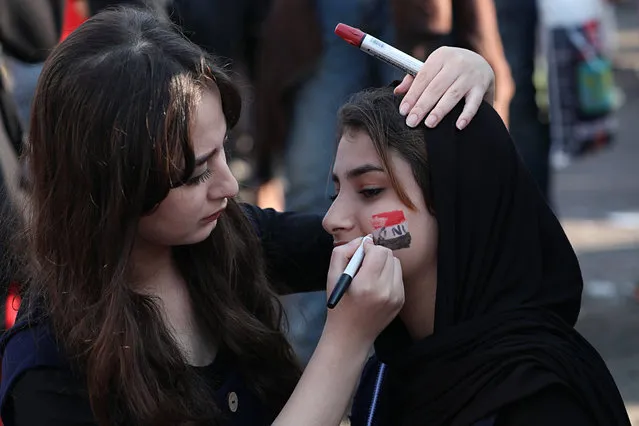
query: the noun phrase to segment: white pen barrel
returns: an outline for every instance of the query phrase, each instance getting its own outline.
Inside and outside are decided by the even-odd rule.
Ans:
[[[367,34],[364,38],[360,47],[365,52],[401,69],[405,72],[414,76],[416,75],[423,65],[423,62],[379,40],[372,36]]]
[[[349,276],[354,277],[362,263],[364,255],[364,251],[363,242],[362,242],[349,262],[347,266],[344,271],[344,274],[351,275]]]
[[[368,238],[368,240],[373,241],[373,240],[368,234],[361,242],[358,248],[349,262],[343,273],[354,277],[361,265],[364,257],[364,244]]]

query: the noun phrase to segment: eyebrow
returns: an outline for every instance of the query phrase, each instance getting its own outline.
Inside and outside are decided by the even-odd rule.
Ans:
[[[196,158],[195,161],[195,165],[196,167],[200,166],[208,161],[219,149],[220,148],[216,148],[204,155]]]
[[[222,148],[218,147],[217,147],[208,153],[196,158],[195,161],[195,167],[201,166],[205,163],[214,155],[221,149],[222,149],[225,143],[227,142],[229,135],[228,131],[226,132],[225,132],[222,144]]]
[[[346,177],[350,180],[363,175],[367,173],[374,172],[385,172],[385,169],[379,166],[371,164],[366,164],[361,166],[360,166],[350,170],[346,173]],[[333,182],[339,182],[339,178],[333,172],[332,177]]]

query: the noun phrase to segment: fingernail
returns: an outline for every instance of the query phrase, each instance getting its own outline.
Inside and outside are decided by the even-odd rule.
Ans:
[[[409,107],[408,103],[402,103],[399,110],[401,115],[404,116],[408,113]]]
[[[457,124],[458,129],[461,130],[465,128],[467,124],[467,120],[465,119],[460,119]]]
[[[418,121],[417,115],[416,114],[412,114],[407,118],[406,123],[409,127],[415,127]]]
[[[425,122],[426,126],[430,128],[434,127],[437,121],[437,116],[430,114],[427,118]]]

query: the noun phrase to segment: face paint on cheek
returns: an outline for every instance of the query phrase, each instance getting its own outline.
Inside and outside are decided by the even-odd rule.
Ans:
[[[397,250],[410,247],[412,237],[408,230],[407,222],[404,215],[403,211],[398,210],[377,214],[372,216],[372,225],[374,229],[373,236],[375,244],[383,246],[393,250]]]

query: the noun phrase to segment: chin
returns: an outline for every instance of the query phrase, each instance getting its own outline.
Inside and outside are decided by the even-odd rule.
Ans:
[[[210,223],[202,227],[191,236],[192,241],[188,244],[195,244],[201,242],[210,236],[211,234],[217,226],[218,220]]]
[[[197,244],[203,241],[210,236],[215,226],[208,226],[208,227],[200,229],[188,235],[184,235],[180,238],[176,238],[168,245],[175,246],[181,246],[192,245]]]

